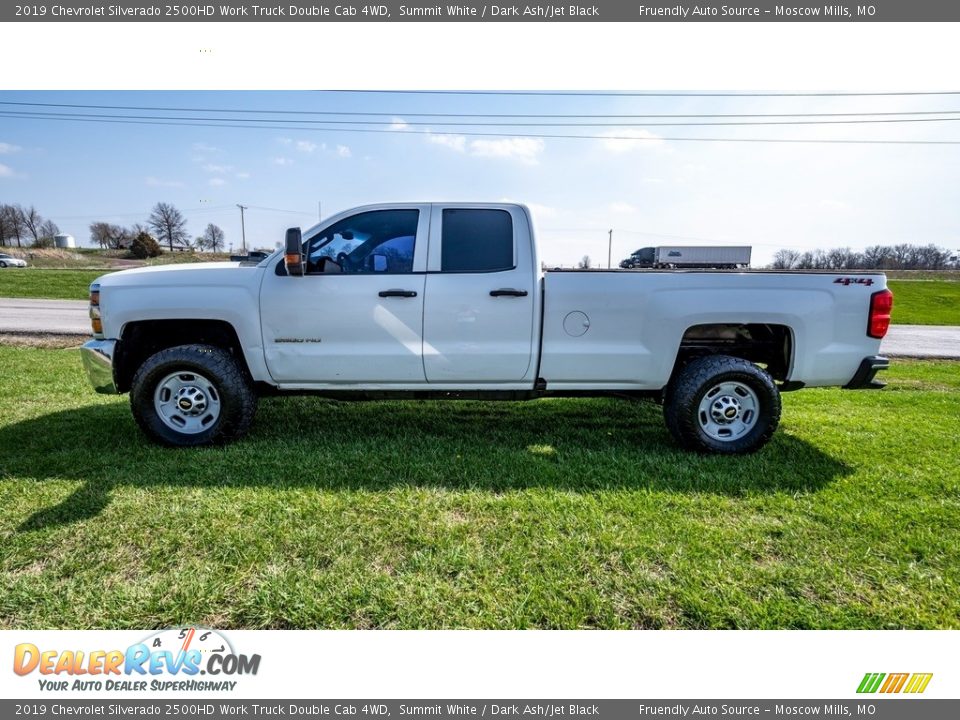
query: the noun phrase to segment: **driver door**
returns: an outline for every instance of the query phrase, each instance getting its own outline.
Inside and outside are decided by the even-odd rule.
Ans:
[[[386,387],[425,383],[422,355],[422,324],[430,205],[411,205],[369,210],[344,217],[310,234],[304,241],[305,276],[288,277],[281,259],[266,272],[261,290],[262,331],[266,364],[273,379],[281,385],[347,389],[352,384]]]

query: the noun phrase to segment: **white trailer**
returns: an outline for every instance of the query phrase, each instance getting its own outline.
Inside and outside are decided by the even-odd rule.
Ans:
[[[673,267],[682,268],[737,268],[750,266],[752,246],[660,246],[655,248],[654,259],[654,267],[667,268]]]

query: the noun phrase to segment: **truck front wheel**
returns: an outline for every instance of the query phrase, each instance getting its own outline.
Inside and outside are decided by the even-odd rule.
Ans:
[[[724,355],[712,355],[693,360],[677,375],[668,387],[664,403],[664,415],[667,426],[674,438],[685,448],[701,452],[725,454],[744,454],[756,451],[768,442],[778,426],[781,410],[780,394],[773,380],[765,370],[746,360]]]
[[[143,363],[134,376],[130,394],[132,412],[139,426],[152,440],[168,446],[185,447],[225,443],[242,437],[249,429],[256,407],[256,395],[245,373],[231,354],[223,349],[207,345],[181,345],[162,350],[151,356]]]

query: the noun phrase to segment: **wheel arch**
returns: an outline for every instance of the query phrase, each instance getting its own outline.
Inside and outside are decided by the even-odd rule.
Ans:
[[[792,370],[795,350],[795,337],[792,328],[787,324],[765,323],[715,322],[692,325],[686,328],[681,338],[671,375],[671,380],[691,361],[700,357],[719,354],[740,358],[764,367],[775,380],[786,384]]]
[[[114,375],[118,393],[130,391],[134,375],[145,360],[157,352],[174,346],[197,344],[209,345],[227,350],[237,361],[247,376],[251,378],[251,370],[236,329],[227,321],[216,319],[165,319],[129,321],[124,326],[117,347]]]

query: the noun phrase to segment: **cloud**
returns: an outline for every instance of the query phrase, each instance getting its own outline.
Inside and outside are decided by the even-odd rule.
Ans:
[[[516,158],[527,164],[534,164],[538,162],[537,156],[544,151],[545,145],[543,139],[531,138],[517,138],[491,139],[473,140],[470,144],[470,154],[479,157]]]
[[[13,177],[15,173],[9,166],[0,163],[0,177]]]
[[[390,130],[401,131],[409,129],[409,124],[402,118],[398,117],[394,117],[389,127]]]
[[[183,187],[183,183],[181,181],[171,180],[165,180],[151,176],[146,176],[145,181],[146,185],[153,187],[170,187],[172,188]]]
[[[233,167],[229,165],[206,164],[202,167],[206,172],[218,174],[226,174],[232,171]]]
[[[216,153],[221,152],[219,148],[201,142],[197,142],[192,145],[194,151],[198,152],[207,153]]]
[[[637,212],[639,208],[629,203],[620,201],[616,201],[609,204],[608,207],[611,212],[623,214],[628,214]]]
[[[463,135],[445,134],[438,134],[430,133],[427,136],[429,142],[446,147],[450,148],[458,152],[464,152],[466,147],[466,139]]]
[[[352,153],[351,149],[347,146],[343,145],[337,145],[337,153],[339,157],[343,158],[347,158],[351,157]]]
[[[606,137],[600,141],[605,150],[619,153],[642,149],[648,149],[663,146],[664,142],[661,136],[642,129],[624,129],[622,130],[614,130],[604,133]]]
[[[21,147],[16,145],[3,142],[0,142],[0,155],[6,154],[10,154],[18,152],[22,149]]]
[[[293,144],[293,139],[288,137],[277,137],[277,142],[285,146],[289,146]]]
[[[545,148],[545,143],[542,139],[520,137],[497,139],[479,139],[468,142],[466,136],[455,134],[443,134],[430,132],[427,136],[429,142],[447,147],[458,152],[469,152],[470,156],[481,157],[506,158],[517,159],[526,164],[537,164],[539,156]]]
[[[295,162],[291,158],[283,157],[276,157],[273,159],[273,163],[280,166],[288,166],[293,164]]]
[[[235,177],[238,179],[245,180],[250,178],[251,177],[251,173],[244,171],[236,173]]]
[[[217,187],[225,185],[226,181],[222,178],[218,177],[214,177],[209,179],[208,183],[210,186]]]
[[[554,207],[534,202],[523,202],[530,210],[533,215],[535,220],[539,220],[556,217],[559,211]],[[507,197],[502,197],[499,202],[508,203],[519,203],[520,201]]]
[[[306,153],[311,153],[315,151],[318,147],[316,143],[309,141],[305,140],[301,140],[296,142],[296,149],[301,152]]]

